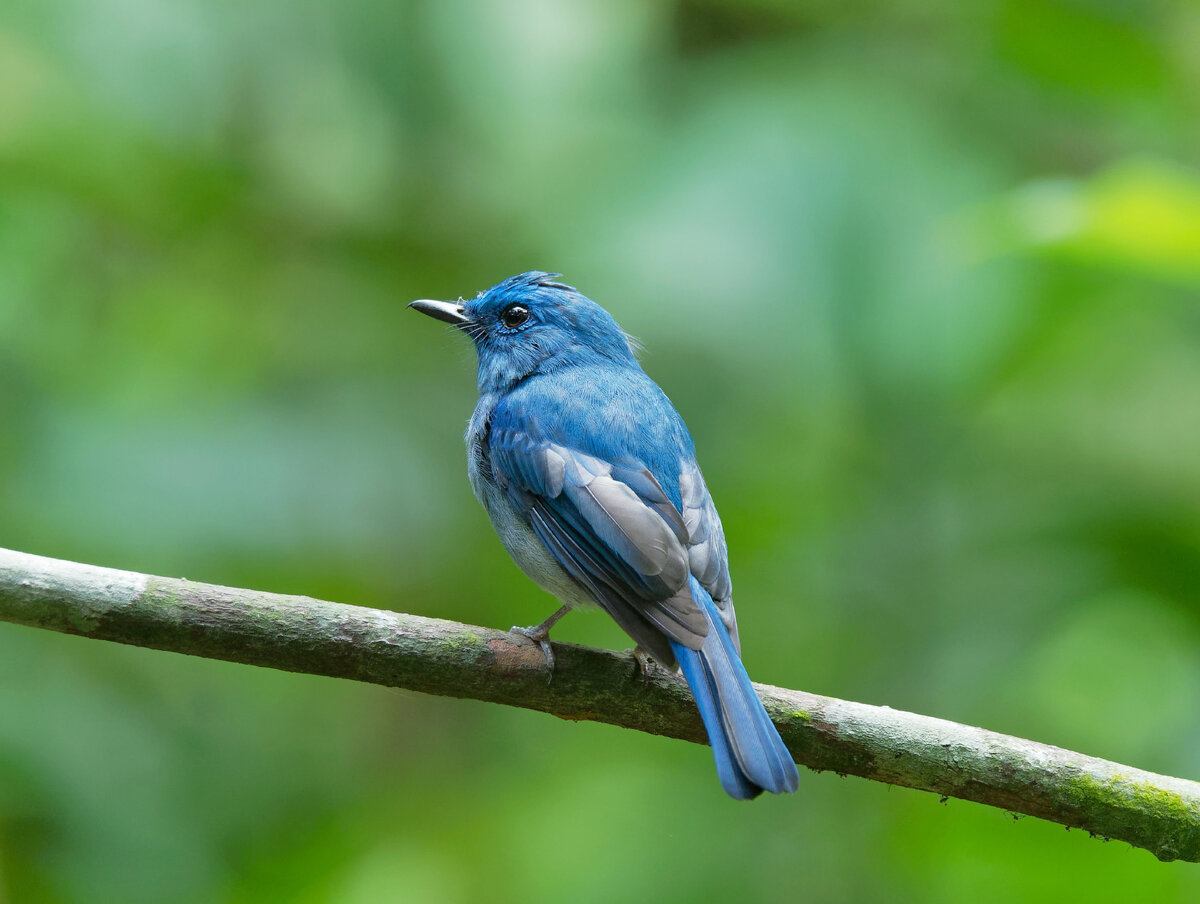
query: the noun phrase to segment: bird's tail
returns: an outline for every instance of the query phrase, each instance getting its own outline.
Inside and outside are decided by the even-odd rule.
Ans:
[[[735,799],[752,799],[765,790],[777,793],[796,791],[799,775],[793,760],[759,699],[715,605],[695,579],[691,578],[693,597],[704,609],[711,626],[700,650],[691,650],[675,642],[671,642],[683,674],[694,695],[713,750],[720,781],[726,792]]]

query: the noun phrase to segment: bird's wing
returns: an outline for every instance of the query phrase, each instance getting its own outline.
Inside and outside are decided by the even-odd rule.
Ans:
[[[695,459],[688,459],[682,465],[679,483],[683,519],[688,533],[688,550],[690,570],[714,601],[736,649],[740,654],[740,647],[732,599],[732,588],[728,565],[727,548],[721,521]]]
[[[527,423],[501,405],[494,411],[487,435],[485,452],[494,479],[557,562],[633,638],[660,661],[671,665],[675,660],[667,639],[698,650],[710,628],[703,612],[692,596],[687,577],[698,565],[714,586],[729,586],[720,526],[701,480],[691,488],[693,508],[690,517],[701,539],[693,546],[687,515],[677,507],[645,464],[631,458],[615,463],[530,431]]]

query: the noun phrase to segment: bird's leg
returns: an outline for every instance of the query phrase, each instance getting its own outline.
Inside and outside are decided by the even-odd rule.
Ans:
[[[544,621],[536,626],[526,627],[513,626],[509,631],[521,634],[537,643],[540,647],[544,655],[552,677],[555,665],[555,660],[551,646],[548,639],[550,629],[570,610],[570,606],[564,605]]]

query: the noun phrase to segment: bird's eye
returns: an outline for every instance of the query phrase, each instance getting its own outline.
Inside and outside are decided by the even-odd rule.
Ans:
[[[501,313],[500,318],[504,326],[510,329],[514,329],[522,325],[530,319],[530,312],[525,306],[518,304],[513,304],[508,307]]]

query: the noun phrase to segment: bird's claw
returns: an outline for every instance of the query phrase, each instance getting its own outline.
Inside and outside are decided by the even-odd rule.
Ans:
[[[555,658],[548,638],[550,629],[570,610],[570,606],[564,605],[543,622],[535,626],[527,627],[512,626],[510,632],[520,634],[537,643],[540,647],[545,657],[548,672],[547,685],[552,681],[555,667]]]
[[[555,666],[555,657],[546,631],[540,625],[528,627],[512,626],[509,632],[519,634],[537,643],[541,649],[545,658],[547,668],[549,672],[547,683],[552,682]]]
[[[652,678],[652,674],[657,668],[657,664],[639,644],[632,649],[628,651],[635,660],[642,679],[643,685],[648,685]]]

